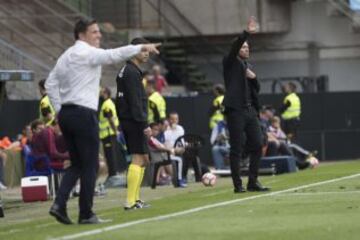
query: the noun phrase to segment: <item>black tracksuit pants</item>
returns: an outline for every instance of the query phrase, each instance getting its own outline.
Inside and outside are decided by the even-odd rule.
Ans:
[[[104,153],[106,160],[108,171],[108,177],[115,176],[118,168],[116,162],[116,135],[110,135],[103,139],[101,139],[103,145]]]
[[[59,206],[65,208],[70,193],[79,178],[80,180],[80,184],[79,211],[80,209],[79,219],[87,219],[93,215],[92,211],[94,191],[99,163],[98,157],[99,153],[99,130],[97,112],[91,109],[75,105],[63,105],[59,114],[59,124],[68,147],[71,162],[71,166],[66,170],[60,185],[55,201]]]
[[[225,111],[226,118],[228,126],[230,139],[230,162],[231,174],[235,190],[236,189],[243,185],[240,175],[240,164],[241,158],[245,150],[250,155],[249,176],[249,183],[256,183],[258,175],[258,170],[260,161],[262,145],[262,134],[256,110],[252,107],[246,107],[240,110],[228,108]]]

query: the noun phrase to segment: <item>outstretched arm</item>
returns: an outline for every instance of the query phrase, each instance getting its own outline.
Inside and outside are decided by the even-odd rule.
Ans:
[[[232,46],[227,58],[227,62],[229,63],[235,60],[238,55],[240,49],[244,43],[248,38],[250,34],[256,33],[258,30],[258,24],[255,18],[256,17],[251,16],[249,19],[248,23],[247,28],[234,42],[232,45]]]

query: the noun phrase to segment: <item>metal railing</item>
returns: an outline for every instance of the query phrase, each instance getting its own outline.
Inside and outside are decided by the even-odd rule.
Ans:
[[[196,44],[193,43],[193,40],[187,40],[184,33],[181,30],[167,15],[150,0],[146,0],[146,1],[149,5],[151,7],[162,17],[167,24],[171,27],[181,36],[183,40],[194,52],[199,53],[199,56],[220,73],[222,73],[222,70],[219,64],[215,63],[210,60],[208,56],[205,55],[198,50],[198,43]],[[210,44],[198,29],[192,24],[190,24],[196,32],[198,36],[205,45],[206,46]],[[213,46],[211,46],[212,49],[216,49],[216,51],[222,53],[220,54],[224,54],[224,51],[218,49]],[[181,12],[172,4],[169,5],[177,9],[177,12]],[[187,18],[185,21],[189,23],[190,22]],[[186,18],[183,16],[182,14],[182,18]],[[167,1],[168,3],[171,1]]]
[[[48,74],[51,69],[51,67],[30,55],[22,51],[1,39],[0,40],[0,69],[8,69],[15,70],[13,69],[24,70],[31,70],[37,73],[37,78],[45,78]],[[35,87],[33,82],[7,82],[7,95],[12,98],[23,99],[32,99],[37,96],[37,88]]]
[[[351,20],[354,26],[359,27],[360,25],[360,19],[354,17],[356,12],[355,11],[351,9],[349,2],[345,0],[328,0],[328,1],[333,7],[339,11],[345,16]]]

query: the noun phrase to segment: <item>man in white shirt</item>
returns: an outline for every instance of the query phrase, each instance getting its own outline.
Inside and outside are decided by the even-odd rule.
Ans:
[[[181,125],[177,124],[179,123],[179,116],[177,112],[170,112],[169,117],[169,126],[167,129],[164,133],[164,138],[165,140],[164,145],[168,148],[175,148],[175,143],[178,138],[181,137],[186,134],[185,133],[184,129]],[[183,178],[187,175],[185,174],[184,173],[184,169],[183,164],[184,166],[183,157],[179,158],[178,156],[171,155],[171,158],[176,159],[180,159],[181,161],[182,162],[178,162],[179,169],[178,175],[179,179],[178,184],[179,187],[187,187],[186,180]],[[185,149],[180,150],[183,152]]]
[[[104,222],[95,215],[92,209],[95,184],[98,167],[99,133],[97,114],[99,94],[99,86],[101,74],[101,66],[107,64],[111,64],[127,60],[143,51],[158,53],[156,48],[160,44],[146,44],[134,46],[128,46],[112,49],[105,50],[100,48],[100,43],[101,35],[99,27],[95,20],[90,21],[86,20],[79,20],[76,24],[74,30],[74,35],[76,40],[75,44],[66,50],[59,58],[56,64],[45,83],[45,87],[51,102],[55,110],[58,114],[59,123],[65,139],[67,143],[71,160],[71,166],[66,170],[54,202],[49,212],[59,222],[65,224],[73,224],[67,215],[66,204],[70,193],[80,177],[81,187],[79,202],[79,224],[94,224]]]
[[[175,143],[177,139],[185,134],[184,128],[180,125],[178,124],[179,122],[179,117],[177,112],[171,112],[169,115],[169,125],[168,129],[164,132],[165,142],[165,146],[169,148],[173,148]]]

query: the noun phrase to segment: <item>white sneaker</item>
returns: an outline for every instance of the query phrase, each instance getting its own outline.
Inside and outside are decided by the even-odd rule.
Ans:
[[[7,188],[0,180],[0,191],[7,190]]]

